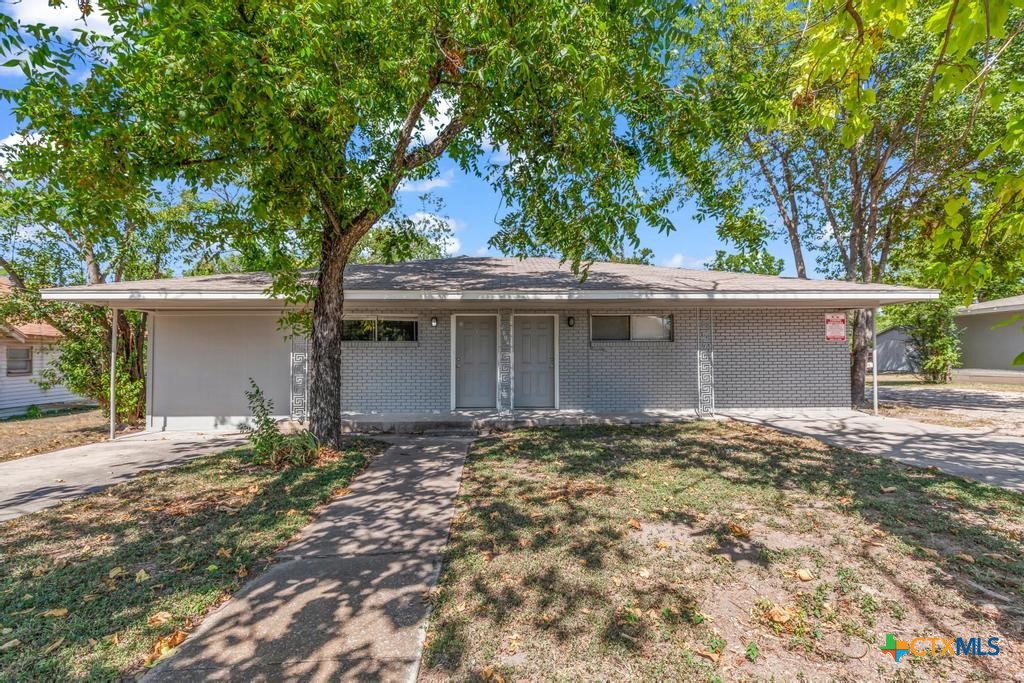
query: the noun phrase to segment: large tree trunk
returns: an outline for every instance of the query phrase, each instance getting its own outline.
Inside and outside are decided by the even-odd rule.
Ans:
[[[868,355],[870,351],[868,330],[870,323],[871,312],[865,309],[859,309],[854,312],[854,322],[851,355],[851,406],[856,407],[862,406],[866,403],[865,388]]]
[[[341,437],[341,410],[340,397],[341,375],[341,348],[344,294],[343,289],[343,276],[348,254],[340,250],[340,239],[329,227],[325,235],[319,272],[317,293],[314,300],[309,363],[309,429],[324,444],[337,445]]]

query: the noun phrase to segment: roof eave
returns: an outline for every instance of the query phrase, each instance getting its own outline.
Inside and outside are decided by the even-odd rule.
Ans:
[[[354,290],[345,291],[345,300],[355,302],[386,301],[447,303],[523,301],[542,302],[616,302],[667,301],[749,303],[765,304],[770,303],[827,302],[829,306],[843,304],[852,308],[893,304],[936,299],[939,295],[938,290],[912,289],[868,292],[819,290],[783,292],[778,291],[736,292],[711,291],[683,292],[644,290],[414,290]],[[41,292],[43,299],[128,308],[151,309],[170,304],[178,306],[192,302],[206,306],[232,306],[247,305],[257,307],[282,304],[283,300],[260,291],[135,290],[99,292],[86,289],[48,289]]]

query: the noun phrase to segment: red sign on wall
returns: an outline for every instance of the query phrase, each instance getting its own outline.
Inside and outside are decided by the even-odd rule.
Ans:
[[[846,341],[847,337],[847,322],[845,313],[833,313],[825,315],[825,333],[826,341]]]

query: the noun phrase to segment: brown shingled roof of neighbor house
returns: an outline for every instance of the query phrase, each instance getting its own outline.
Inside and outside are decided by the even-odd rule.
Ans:
[[[19,322],[11,321],[1,321],[0,326],[0,338],[7,337],[21,343],[33,341],[50,342],[59,340],[62,336],[58,330],[51,325],[40,321]],[[6,277],[0,277],[0,298],[8,295],[13,289],[10,279]]]
[[[590,265],[585,281],[573,273],[569,265],[553,258],[454,257],[392,264],[363,264],[346,267],[344,285],[347,298],[358,300],[532,300],[729,299],[858,299],[896,302],[936,298],[937,291],[882,284],[861,284],[835,280],[814,280],[600,261]],[[205,301],[272,300],[265,292],[272,279],[267,273],[242,273],[129,282],[44,290],[43,298],[135,307],[146,301]]]

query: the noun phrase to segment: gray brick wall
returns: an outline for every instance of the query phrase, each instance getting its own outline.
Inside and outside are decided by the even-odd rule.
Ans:
[[[824,340],[824,310],[718,309],[714,311],[714,368],[716,408],[849,407],[848,344]],[[674,315],[674,340],[669,342],[590,342],[589,310],[583,308],[563,309],[549,308],[502,310],[503,317],[516,313],[558,313],[560,408],[603,412],[624,412],[661,409],[697,409],[697,309],[683,306],[648,312]],[[344,411],[371,412],[447,412],[450,408],[451,309],[394,314],[403,317],[415,315],[420,323],[418,343],[345,343],[342,352],[342,406]],[[601,313],[628,313],[637,311],[601,309]],[[429,327],[430,316],[438,316],[438,328]],[[576,318],[574,328],[567,325],[568,316]],[[349,317],[359,317],[359,312],[348,312]]]
[[[742,408],[814,407],[850,407],[848,346],[846,342],[829,342],[825,340],[824,315],[832,310],[738,310],[720,309],[715,311],[714,325],[715,409]]]
[[[381,317],[416,318],[418,322],[418,342],[346,342],[342,344],[341,399],[342,410],[348,412],[401,412],[448,411],[450,387],[450,318],[447,312],[413,312],[381,314]],[[348,318],[373,317],[374,312],[345,312]],[[438,319],[438,327],[430,327],[430,318],[435,315]]]
[[[577,324],[569,329],[564,316],[560,323],[561,348],[560,353],[561,408],[602,412],[692,408],[696,406],[697,395],[696,352],[696,309],[650,311],[652,313],[674,315],[673,341],[590,342],[589,312],[585,310],[573,311]],[[601,313],[629,313],[629,310],[602,310]]]

